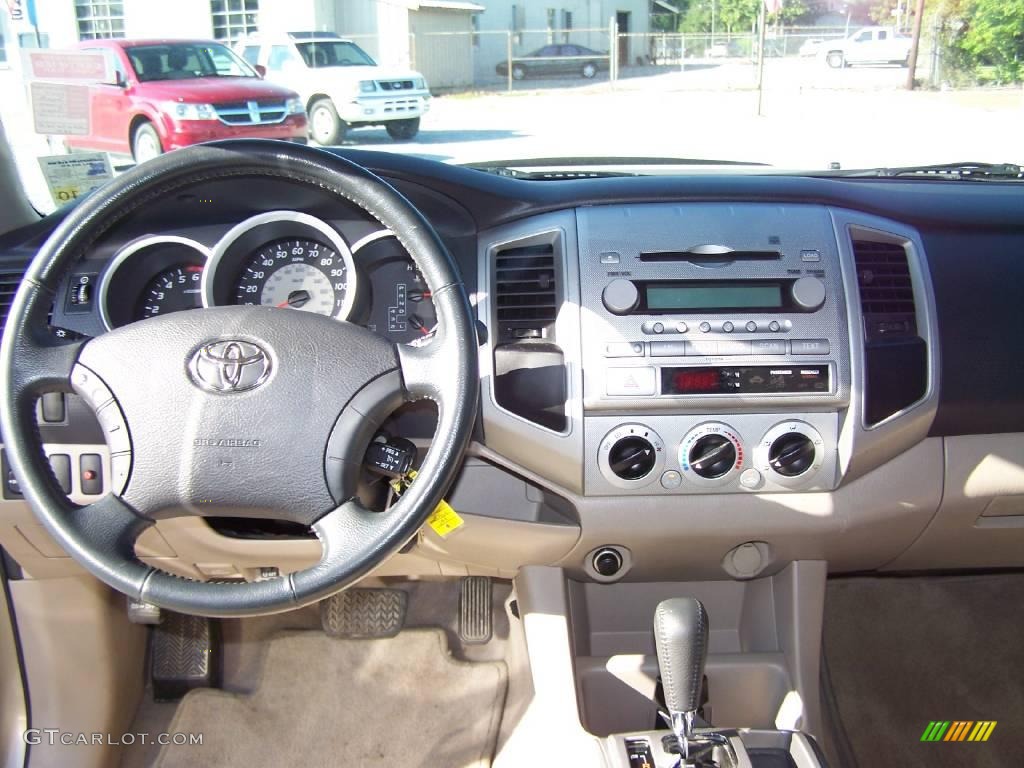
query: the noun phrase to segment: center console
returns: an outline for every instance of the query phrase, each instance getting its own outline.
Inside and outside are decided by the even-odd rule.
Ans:
[[[817,206],[691,204],[686,206],[645,206],[579,210],[585,442],[595,448],[584,477],[586,493],[601,495],[781,492],[834,489],[839,480],[836,456],[839,429],[837,412],[849,403],[851,386],[847,300],[836,241],[828,210]]]

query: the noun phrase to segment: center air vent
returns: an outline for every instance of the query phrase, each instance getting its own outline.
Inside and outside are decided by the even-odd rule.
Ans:
[[[898,244],[854,239],[853,244],[861,306],[865,325],[865,334],[868,341],[884,338],[909,338],[917,335],[915,304],[906,248]]]
[[[552,243],[538,244],[505,248],[497,251],[494,257],[494,289],[499,342],[546,338],[550,327],[556,319],[558,304],[558,291],[554,247]]]

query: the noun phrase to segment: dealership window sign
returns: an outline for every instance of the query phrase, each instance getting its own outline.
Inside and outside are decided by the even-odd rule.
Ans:
[[[27,18],[30,24],[36,27],[37,23],[35,0],[5,0],[11,21],[20,21]]]
[[[101,53],[77,51],[30,50],[23,52],[25,70],[29,85],[35,131],[40,134],[57,135],[86,135],[91,132],[90,113],[90,84],[110,82],[112,74],[109,69],[106,57]]]

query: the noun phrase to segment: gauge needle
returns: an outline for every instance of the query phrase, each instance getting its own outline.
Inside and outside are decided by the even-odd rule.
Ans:
[[[277,308],[286,308],[290,307],[297,308],[301,308],[310,301],[311,297],[308,291],[303,289],[304,290],[297,290],[290,293],[287,300],[278,304]]]

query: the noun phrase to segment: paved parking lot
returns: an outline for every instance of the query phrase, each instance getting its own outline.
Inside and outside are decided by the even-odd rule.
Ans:
[[[380,129],[353,130],[344,145],[377,150],[407,152],[453,162],[552,157],[647,156],[761,162],[788,169],[824,169],[833,161],[845,168],[903,165],[964,160],[1023,163],[1024,91],[1019,88],[905,92],[906,70],[895,66],[833,70],[815,60],[791,58],[767,61],[762,116],[757,115],[756,66],[743,59],[688,61],[685,68],[626,68],[614,88],[607,80],[557,79],[523,81],[507,94],[498,82],[477,92],[436,97],[415,142],[395,143]],[[27,108],[16,108],[16,91],[3,97],[3,121],[35,203],[42,206],[47,195],[34,157],[47,152],[47,140],[32,133]]]

